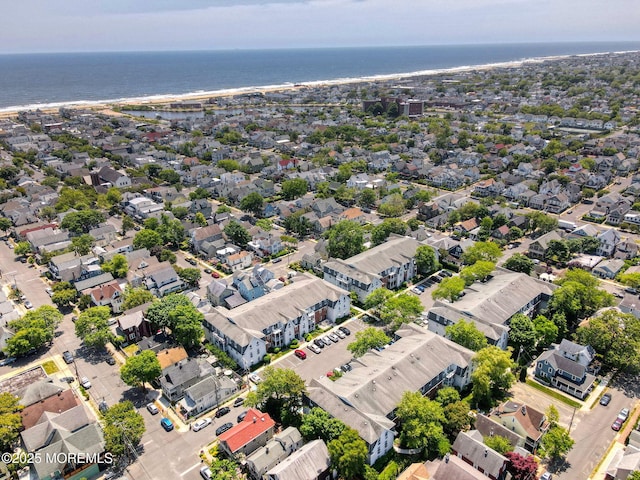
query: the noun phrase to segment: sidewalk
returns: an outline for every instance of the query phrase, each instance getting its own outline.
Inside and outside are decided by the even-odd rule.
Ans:
[[[603,392],[608,386],[613,374],[611,372],[606,375],[598,385],[593,390],[589,395],[586,402],[585,401],[580,409],[582,411],[588,411],[592,409],[595,403],[595,402],[599,401],[600,397]]]

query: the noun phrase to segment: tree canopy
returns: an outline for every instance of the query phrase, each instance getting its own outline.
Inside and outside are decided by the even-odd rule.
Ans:
[[[314,407],[308,413],[303,416],[301,424],[299,428],[301,435],[307,440],[321,439],[327,443],[337,438],[342,434],[346,427],[344,423],[338,419],[329,416],[327,412],[318,407]]]
[[[333,226],[327,233],[328,242],[327,246],[329,254],[332,258],[346,259],[364,251],[364,235],[362,227],[357,222],[349,220],[342,220]]]
[[[454,342],[464,347],[474,351],[478,351],[488,346],[487,340],[485,336],[475,325],[472,321],[468,322],[461,318],[458,322],[445,327],[445,335]]]
[[[257,216],[261,215],[262,211],[264,207],[264,200],[262,196],[257,192],[251,192],[240,201],[240,209],[244,211],[250,212]]]
[[[261,372],[262,381],[258,385],[256,390],[248,395],[244,404],[251,406],[261,406],[275,418],[279,420],[292,418],[296,416],[298,411],[302,404],[302,396],[306,389],[304,380],[293,370],[268,366]]]
[[[224,232],[227,236],[231,242],[241,247],[245,247],[251,240],[251,237],[245,228],[241,224],[234,220],[231,220],[224,228]]]
[[[307,181],[301,178],[295,178],[282,181],[282,193],[283,197],[287,200],[292,200],[296,198],[300,197],[306,194],[308,189],[308,185]]]
[[[481,260],[495,263],[503,254],[499,244],[492,242],[476,242],[473,246],[469,247],[463,254],[462,258],[464,263],[468,265],[472,265]]]
[[[383,220],[383,222],[373,228],[371,234],[371,238],[373,245],[379,245],[385,242],[392,233],[403,235],[407,229],[407,224],[399,218],[388,218]]]
[[[57,309],[49,305],[43,305],[37,309],[29,311],[22,317],[16,320],[9,322],[8,326],[16,333],[7,340],[7,345],[5,349],[6,354],[12,356],[23,356],[33,349],[39,348],[52,341],[54,337],[54,333],[56,328],[64,316]]]
[[[565,456],[572,448],[575,442],[570,436],[566,429],[556,425],[549,429],[542,439],[542,449],[547,457],[553,459],[557,459]]]
[[[105,443],[105,449],[117,457],[127,456],[134,453],[129,451],[129,447],[134,448],[138,446],[143,435],[146,430],[144,420],[141,414],[137,412],[132,402],[128,401],[124,401],[115,404],[107,409],[103,414],[103,427]]]
[[[114,339],[114,335],[110,330],[108,321],[111,316],[110,308],[106,306],[96,306],[88,309],[81,313],[75,323],[75,333],[83,342],[87,346],[98,348],[103,348],[106,344]]]
[[[23,429],[22,418],[19,412],[24,408],[20,403],[19,398],[8,392],[2,392],[0,395],[0,451],[5,452],[12,451],[19,436],[20,431]]]
[[[154,351],[150,350],[145,350],[136,355],[128,358],[120,370],[120,376],[124,383],[130,386],[141,387],[146,390],[144,383],[151,382],[160,376],[162,372],[160,364]]]
[[[100,223],[104,222],[104,215],[98,211],[87,209],[69,213],[65,215],[60,225],[63,228],[67,229],[72,232],[77,234],[86,233],[93,228],[97,227]]]
[[[455,301],[463,291],[465,287],[465,280],[461,276],[445,277],[438,286],[432,293],[433,300],[443,298],[451,302]]]
[[[529,275],[533,269],[535,265],[533,261],[526,256],[520,253],[516,253],[506,260],[504,264],[504,268],[508,269],[515,272],[525,273]]]
[[[133,288],[129,286],[127,286],[123,295],[123,310],[127,310],[143,304],[148,302],[152,302],[156,297],[150,292],[146,289],[141,287],[137,287]]]
[[[354,429],[347,427],[340,435],[339,437],[329,442],[327,446],[329,451],[332,465],[337,469],[341,478],[345,480],[352,480],[360,477],[364,471],[368,450],[365,442]]]
[[[476,353],[472,360],[476,368],[471,376],[473,397],[475,402],[480,405],[486,406],[491,405],[492,401],[505,395],[516,379],[512,372],[515,365],[511,357],[512,349],[502,350],[496,346],[490,346],[484,348]]]
[[[355,358],[362,356],[370,350],[377,347],[381,347],[388,344],[391,339],[381,330],[375,327],[368,327],[355,333],[355,340],[347,345],[347,349],[352,353]]]
[[[441,404],[424,396],[419,392],[406,391],[403,395],[396,410],[396,415],[401,426],[400,441],[401,446],[409,448],[426,448],[428,456],[435,455],[443,455],[449,451],[450,445],[444,433],[443,426],[445,419],[444,412]]]
[[[424,308],[420,300],[417,296],[406,293],[402,293],[391,297],[379,307],[379,317],[385,324],[389,325],[394,331],[404,323],[409,323],[417,319],[422,313]]]
[[[435,250],[431,246],[427,245],[421,245],[417,247],[415,256],[416,264],[417,268],[420,273],[424,275],[428,275],[434,272],[439,268],[439,264],[437,258]]]

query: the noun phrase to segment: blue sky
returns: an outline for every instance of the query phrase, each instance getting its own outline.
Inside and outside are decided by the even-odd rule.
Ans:
[[[0,32],[0,53],[96,51],[190,50],[363,46],[381,46],[578,41],[640,41],[640,6],[636,0],[278,0],[20,0],[3,2],[2,11],[5,21]]]

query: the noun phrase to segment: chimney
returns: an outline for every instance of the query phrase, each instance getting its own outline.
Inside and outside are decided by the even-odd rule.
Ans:
[[[485,448],[484,455],[484,457],[487,457],[488,455],[488,450],[489,449]]]

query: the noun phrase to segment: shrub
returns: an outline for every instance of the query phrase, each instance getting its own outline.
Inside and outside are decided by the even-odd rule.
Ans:
[[[263,358],[263,363],[265,364],[269,364],[271,362],[272,356],[270,354],[266,354]]]

